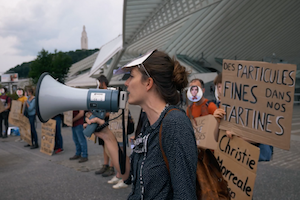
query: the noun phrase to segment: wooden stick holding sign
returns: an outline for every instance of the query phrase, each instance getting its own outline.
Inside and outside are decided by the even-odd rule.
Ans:
[[[253,195],[253,190],[255,182],[256,177],[257,165],[260,151],[258,147],[255,146],[236,136],[233,137],[233,139],[228,138],[224,130],[220,130],[218,146],[217,150],[215,152],[215,157],[216,157],[221,169],[223,177],[227,180],[230,193],[232,199],[236,199],[251,200]]]
[[[44,153],[48,155],[52,155],[53,151],[54,151],[55,141],[56,122],[56,121],[52,119],[49,119],[49,121],[45,123],[42,123],[42,128],[41,141],[41,145],[40,152]]]
[[[289,150],[290,146],[290,140],[295,83],[296,65],[288,64],[276,64],[263,62],[228,60],[223,60],[222,80],[223,90],[221,106],[225,110],[226,114],[220,125],[220,129],[233,131],[234,133],[250,140],[278,147],[284,149]]]

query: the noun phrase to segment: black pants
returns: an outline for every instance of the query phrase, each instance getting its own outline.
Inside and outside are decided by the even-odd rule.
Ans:
[[[4,136],[7,136],[8,126],[8,121],[9,111],[5,111],[1,113],[0,114],[0,137],[2,137],[3,130],[2,127],[2,122],[4,119],[5,131]]]

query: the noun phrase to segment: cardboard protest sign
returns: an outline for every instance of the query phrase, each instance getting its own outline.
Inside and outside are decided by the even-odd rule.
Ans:
[[[11,105],[11,109],[9,115],[9,123],[15,126],[19,127],[20,135],[21,139],[22,139],[29,144],[32,145],[31,134],[31,129],[29,119],[22,114],[21,115],[22,106],[22,102],[14,100],[13,100]]]
[[[44,153],[48,155],[52,155],[52,154],[54,150],[55,140],[56,122],[55,120],[51,119],[48,122],[44,123],[42,123],[42,128],[41,141],[41,145],[40,152]]]
[[[63,112],[64,116],[64,124],[66,124],[68,126],[72,127],[73,125],[73,111],[65,111],[67,112]]]
[[[31,129],[29,119],[23,115],[21,114],[19,114],[19,120],[14,120],[18,123],[15,125],[19,127],[21,139],[22,139],[29,144],[32,145],[31,133]]]
[[[191,120],[193,125],[196,140],[197,146],[202,148],[209,149],[215,149],[217,148],[218,140],[218,136],[219,126],[217,121],[213,115],[205,115],[207,116],[198,117]]]
[[[9,121],[11,118],[14,119],[19,120],[19,117],[22,115],[20,115],[22,108],[22,102],[16,100],[12,100],[11,108],[9,114]],[[14,123],[13,125],[15,125]]]
[[[221,108],[224,108],[226,114],[220,125],[220,129],[230,130],[239,135],[260,143],[271,145],[288,150],[290,147],[290,140],[292,116],[294,96],[296,65],[288,64],[277,64],[262,62],[247,61],[227,60],[223,60],[223,66],[222,77],[223,93],[221,99]]]
[[[115,120],[110,121],[109,124],[109,128],[114,134],[118,142],[123,142],[123,132],[122,117],[122,109],[119,109],[119,111],[114,113],[110,113],[109,120],[113,119]],[[128,115],[129,112],[128,103],[127,103],[124,111],[125,119],[125,133],[127,134]],[[119,116],[120,114],[121,116]],[[115,117],[116,119],[114,119]],[[119,118],[116,118],[117,117]]]
[[[236,136],[233,137],[233,139],[228,138],[224,130],[220,130],[218,148],[215,152],[215,156],[220,166],[222,173],[223,177],[228,183],[228,187],[231,195],[231,199],[236,199],[251,200],[253,195],[253,190],[255,182],[256,176],[257,165],[260,151],[258,147],[255,146]]]

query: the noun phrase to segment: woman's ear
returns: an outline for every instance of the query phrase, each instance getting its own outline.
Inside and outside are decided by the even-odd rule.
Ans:
[[[147,89],[148,92],[153,86],[154,82],[152,78],[150,78],[152,77],[148,78],[146,87]]]

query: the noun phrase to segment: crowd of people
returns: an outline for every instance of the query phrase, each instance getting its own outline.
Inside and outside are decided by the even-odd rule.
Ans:
[[[196,175],[198,152],[194,135],[193,120],[198,117],[212,114],[219,122],[226,112],[220,107],[222,84],[222,74],[220,73],[214,80],[216,96],[214,102],[204,98],[205,88],[204,82],[200,79],[195,79],[188,81],[189,72],[176,60],[169,57],[166,53],[155,50],[140,58],[140,63],[123,67],[121,71],[131,73],[125,83],[128,93],[128,103],[134,105],[139,105],[143,110],[134,135],[131,139],[134,143],[131,155],[126,157],[126,164],[125,173],[121,173],[119,154],[122,149],[123,143],[118,143],[112,131],[107,126],[99,132],[95,132],[98,142],[103,148],[103,166],[94,172],[104,177],[113,176],[107,183],[114,184],[114,189],[125,188],[132,183],[132,191],[127,199],[197,199],[197,192]],[[87,124],[96,123],[101,125],[108,121],[110,113],[106,113],[105,119],[96,118],[88,119],[89,113],[85,115],[83,110],[75,110],[73,114],[72,134],[75,147],[75,154],[69,160],[80,160],[77,162],[88,162],[88,151],[86,138],[83,133],[84,128]],[[32,89],[27,89],[27,99],[22,99],[25,103],[28,117],[30,122],[32,141],[31,149],[39,148],[37,134],[35,127],[35,97]],[[6,89],[0,97],[6,109],[0,114],[1,126],[0,132],[2,135],[2,121],[3,119],[6,131],[1,137],[7,137],[8,115],[11,103],[11,99],[5,95]],[[63,141],[61,133],[61,117],[58,115],[52,118],[56,121],[55,148],[54,154],[63,152]],[[97,79],[98,89],[108,89],[108,79],[102,75]],[[185,110],[178,106],[187,86],[191,89],[187,91],[187,105]],[[229,138],[235,133],[227,132]]]

